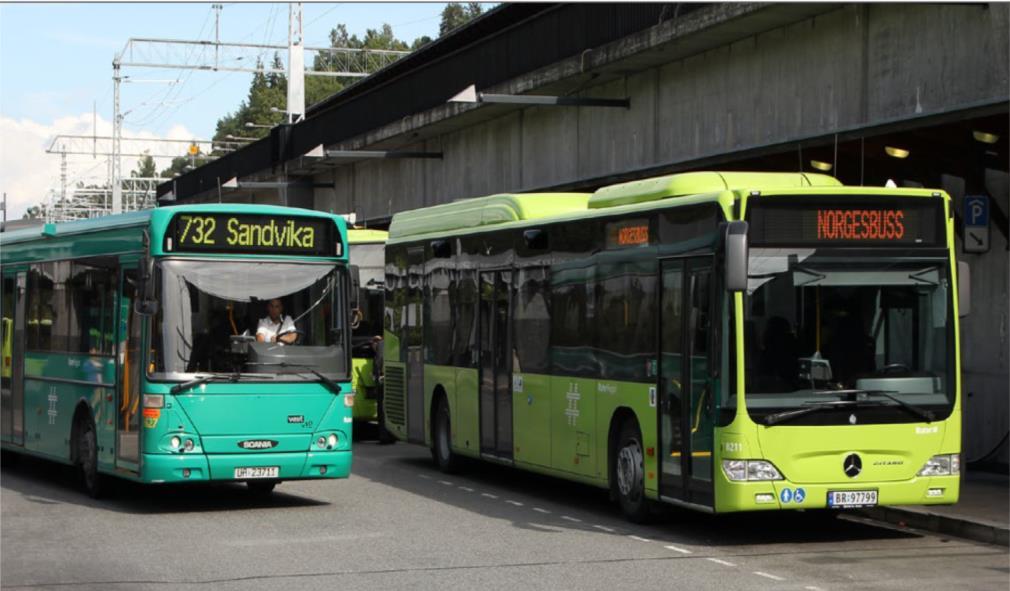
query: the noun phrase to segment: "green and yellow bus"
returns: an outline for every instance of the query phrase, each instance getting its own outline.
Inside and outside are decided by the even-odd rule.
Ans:
[[[350,227],[347,231],[350,267],[352,279],[352,380],[355,396],[353,415],[355,423],[378,422],[380,440],[386,441],[392,438],[382,425],[379,401],[381,386],[376,379],[374,370],[375,350],[375,339],[383,335],[384,261],[384,249],[388,234],[381,230]]]
[[[4,359],[0,437],[3,449],[79,466],[86,491],[98,496],[106,474],[149,484],[244,480],[253,491],[268,492],[281,480],[346,477],[350,471],[353,397],[350,372],[349,287],[345,223],[341,218],[313,211],[258,205],[219,204],[169,207],[62,224],[45,224],[0,234]],[[279,322],[271,334],[266,323],[272,317]]]
[[[395,214],[386,249],[386,423],[398,438],[426,445],[443,471],[456,469],[461,457],[477,458],[608,488],[630,520],[645,519],[654,500],[711,512],[953,503],[958,501],[961,429],[956,282],[950,198],[939,190],[844,187],[832,177],[810,174],[695,172],[602,187],[593,194],[494,195]]]

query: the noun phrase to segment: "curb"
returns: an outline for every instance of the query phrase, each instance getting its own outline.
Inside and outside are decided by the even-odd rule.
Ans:
[[[996,525],[978,522],[960,518],[954,518],[925,511],[914,510],[890,507],[880,507],[869,509],[864,509],[859,512],[868,518],[902,526],[955,536],[995,545],[1010,546],[1010,529]]]

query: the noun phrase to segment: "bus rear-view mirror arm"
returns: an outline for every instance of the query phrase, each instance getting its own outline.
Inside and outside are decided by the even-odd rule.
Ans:
[[[747,289],[748,275],[748,242],[747,237],[748,223],[744,221],[731,221],[726,224],[724,238],[725,282],[727,290],[731,292],[742,292]]]
[[[970,267],[968,263],[963,261],[957,261],[957,279],[958,311],[961,318],[969,315],[971,311],[971,280]]]

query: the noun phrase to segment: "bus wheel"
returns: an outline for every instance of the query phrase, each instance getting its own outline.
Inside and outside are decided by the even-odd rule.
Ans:
[[[644,489],[644,457],[640,432],[636,422],[632,420],[626,420],[620,428],[616,451],[614,472],[611,479],[612,493],[618,500],[622,513],[631,521],[637,523],[645,522],[649,516],[649,508]]]
[[[76,443],[77,447],[77,459],[82,482],[86,492],[93,498],[99,498],[103,492],[103,477],[98,471],[98,451],[96,430],[94,423],[90,417],[85,417],[80,420],[80,424],[77,431],[78,435]]]
[[[248,488],[253,494],[265,496],[271,494],[277,484],[277,481],[267,480],[260,480],[256,481],[247,481],[246,484]]]
[[[451,425],[448,405],[443,398],[439,397],[433,423],[432,444],[431,452],[433,459],[441,471],[447,473],[454,473],[459,468],[459,458],[452,452],[450,442]]]

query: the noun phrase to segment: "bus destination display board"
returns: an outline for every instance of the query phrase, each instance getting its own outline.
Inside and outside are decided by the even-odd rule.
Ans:
[[[940,246],[942,214],[940,199],[868,200],[847,198],[843,200],[825,199],[782,200],[771,197],[766,199],[753,199],[748,203],[749,239],[750,244],[767,246],[806,245],[841,246],[853,247],[864,246]]]
[[[166,232],[165,247],[166,252],[206,252],[325,256],[333,256],[336,252],[334,245],[334,225],[331,219],[276,215],[235,215],[227,213],[202,213],[180,213],[172,219]]]

